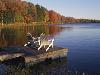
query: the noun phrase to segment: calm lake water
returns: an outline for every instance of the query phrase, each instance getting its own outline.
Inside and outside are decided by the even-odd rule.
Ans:
[[[26,41],[25,36],[27,32],[30,32],[35,35],[32,36],[38,36],[41,32],[52,35],[55,39],[55,42],[54,42],[56,46],[64,47],[65,48],[69,48],[68,56],[66,57],[67,61],[62,64],[60,63],[56,63],[56,66],[54,64],[49,66],[48,71],[48,73],[53,73],[50,75],[64,75],[68,74],[66,71],[67,69],[67,72],[73,71],[77,73],[77,72],[81,72],[81,74],[79,75],[84,75],[83,72],[85,72],[85,75],[100,75],[100,23],[94,23],[88,24],[90,23],[86,24],[69,24],[61,25],[57,25],[51,26],[53,25],[42,27],[43,26],[39,27],[28,26],[17,28],[16,36],[9,28],[7,29],[1,29],[1,36],[0,41],[1,39],[0,46],[18,45],[22,45],[23,46]],[[42,72],[46,71],[48,66],[44,67],[39,67],[44,69],[39,69],[42,75]],[[69,74],[70,75],[76,75],[74,74]],[[58,65],[57,64],[60,64],[60,66]],[[9,30],[9,32],[6,31]],[[8,37],[10,38],[5,38]],[[8,34],[10,35],[7,35]]]
[[[61,25],[61,27],[65,27],[65,29],[61,32],[59,34],[55,35],[55,43],[57,46],[66,47],[64,48],[69,48],[68,59],[68,66],[75,70],[82,71],[86,72],[91,73],[94,75],[100,75],[100,24],[68,24],[64,25]]]

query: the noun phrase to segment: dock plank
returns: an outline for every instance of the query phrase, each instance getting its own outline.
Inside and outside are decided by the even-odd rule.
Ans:
[[[25,47],[19,49],[22,49],[17,52],[15,51],[14,53],[14,49],[12,53],[10,50],[10,53],[8,52],[9,53],[5,52],[1,53],[0,51],[0,61],[4,61],[7,60],[19,57],[24,57],[26,65],[27,64],[33,64],[41,62],[41,61],[45,61],[47,59],[52,58],[50,59],[55,59],[61,57],[59,58],[63,57],[67,57],[68,52],[68,48],[57,47],[55,45],[54,48],[51,48],[47,51],[43,48],[39,50],[33,48]]]
[[[68,49],[68,48],[55,47],[53,48],[52,48],[46,52],[45,49],[42,49],[38,51],[39,50],[35,50],[33,53],[33,55],[28,55],[30,56],[27,55],[23,58],[25,58],[25,62],[28,63],[29,63],[33,64],[38,63],[42,61],[46,61],[45,60],[50,58],[55,59],[61,57],[59,58],[63,57],[67,57]],[[35,53],[34,54],[34,52],[35,52]]]

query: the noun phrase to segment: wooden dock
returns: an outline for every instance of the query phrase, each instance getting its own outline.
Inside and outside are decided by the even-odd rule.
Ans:
[[[0,61],[4,61],[12,59],[17,58],[24,55],[24,53],[7,53],[3,54],[0,54]]]
[[[31,64],[40,63],[38,62],[45,61],[47,59],[54,59],[63,57],[67,57],[68,49],[59,47],[54,47],[54,48],[47,51],[47,52],[44,50],[36,51],[35,55],[33,52],[33,55],[29,56],[25,55],[27,56],[24,56],[25,60],[26,63]]]
[[[18,53],[14,53],[8,54],[10,53],[4,54],[0,53],[0,61],[11,60],[12,58],[12,61],[15,57],[15,59],[19,57],[23,57],[25,59],[25,63],[28,64],[34,64],[38,63],[42,61],[44,61],[48,59],[54,59],[63,57],[67,57],[68,51],[68,49],[66,48],[57,47],[51,48],[46,52],[45,49],[38,50],[40,51],[30,48],[27,47],[23,48],[23,53],[17,52]]]

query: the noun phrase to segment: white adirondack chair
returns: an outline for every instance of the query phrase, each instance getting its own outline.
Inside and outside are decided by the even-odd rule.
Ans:
[[[28,32],[27,34],[29,37],[28,42],[25,44],[23,45],[25,46],[29,45],[31,43],[35,44],[37,41],[34,41],[37,39],[33,37],[31,33]]]
[[[51,46],[53,49],[54,43],[53,44],[54,40],[55,39],[51,39],[49,40],[41,40],[40,47],[38,49],[39,51],[42,47],[46,48],[44,47],[48,45],[48,47],[46,49],[47,52]]]
[[[42,47],[46,48],[44,47],[48,45],[48,48],[47,46],[46,51],[48,51],[51,46],[53,48],[54,43],[54,39],[48,39],[50,40],[46,39],[48,37],[44,36],[46,35],[42,33],[39,38],[38,43],[39,41],[39,47],[38,49],[39,51]]]
[[[43,46],[45,49],[45,46],[48,46],[46,49],[47,52],[51,46],[53,49],[54,43],[54,39],[48,39],[50,40],[46,39],[45,33],[44,35],[43,32],[40,36],[40,37],[35,38],[30,34],[32,33],[27,33],[27,35],[29,35],[31,40],[30,40],[23,46],[26,46],[32,43],[33,44],[38,43],[38,47],[39,45],[38,50],[40,50]],[[36,41],[36,39],[37,39],[37,40]]]

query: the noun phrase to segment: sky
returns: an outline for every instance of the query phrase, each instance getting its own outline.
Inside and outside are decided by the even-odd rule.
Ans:
[[[37,4],[41,5],[45,7],[49,10],[53,10],[67,17],[83,18],[94,19],[100,20],[100,0],[23,0],[25,1],[34,3],[32,4]]]

